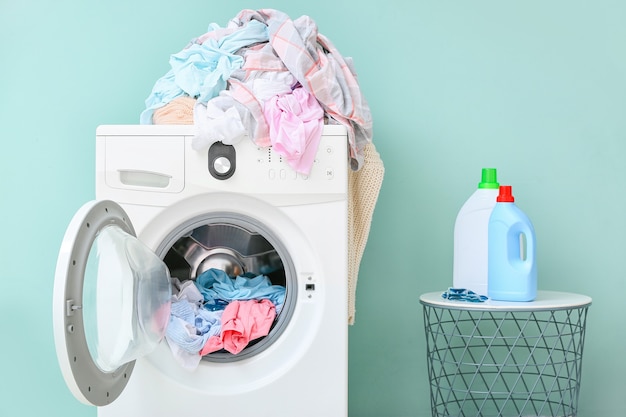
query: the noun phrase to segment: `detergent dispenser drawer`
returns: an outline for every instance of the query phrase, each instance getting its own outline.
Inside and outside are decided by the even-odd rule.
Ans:
[[[184,137],[149,137],[150,145],[146,145],[147,138],[142,136],[106,136],[105,141],[105,154],[104,171],[106,185],[112,188],[121,189],[177,193],[182,191],[184,187]]]

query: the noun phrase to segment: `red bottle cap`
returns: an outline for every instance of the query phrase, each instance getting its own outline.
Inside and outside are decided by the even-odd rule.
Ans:
[[[499,202],[515,202],[514,197],[512,194],[512,187],[508,185],[501,185],[499,188],[499,194],[496,201]]]

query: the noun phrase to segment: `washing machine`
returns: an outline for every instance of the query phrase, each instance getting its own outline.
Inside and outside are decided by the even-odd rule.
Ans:
[[[347,415],[347,324],[348,310],[347,277],[347,136],[344,126],[325,125],[313,167],[307,175],[297,173],[270,147],[258,147],[249,139],[231,146],[216,142],[207,150],[193,150],[194,127],[177,125],[109,125],[96,128],[96,199],[79,208],[69,224],[59,251],[53,294],[53,327],[58,361],[69,390],[80,401],[97,407],[99,417],[165,417],[190,415],[300,417],[338,417]],[[182,367],[164,336],[171,315],[173,283],[194,280],[209,269],[218,269],[230,275],[261,274],[285,289],[283,303],[268,332],[236,354],[221,349],[203,356],[195,368]]]

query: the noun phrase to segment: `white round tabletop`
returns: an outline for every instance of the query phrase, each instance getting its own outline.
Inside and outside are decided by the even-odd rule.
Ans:
[[[480,311],[534,311],[561,310],[577,308],[588,306],[592,303],[592,299],[587,296],[573,293],[550,291],[538,291],[536,299],[529,302],[520,302],[498,301],[489,299],[483,302],[472,302],[443,299],[442,295],[444,291],[443,291],[422,294],[419,299],[422,304],[430,306],[451,309],[473,310]]]

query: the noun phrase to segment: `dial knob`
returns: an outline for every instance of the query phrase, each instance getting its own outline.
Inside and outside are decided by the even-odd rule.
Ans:
[[[227,157],[223,156],[216,158],[213,162],[213,166],[216,172],[221,175],[225,175],[226,174],[230,171],[231,167],[231,162]]]
[[[212,177],[218,180],[227,180],[235,173],[236,167],[236,153],[235,148],[231,145],[226,145],[219,141],[212,144],[209,149],[208,156],[208,169]]]

